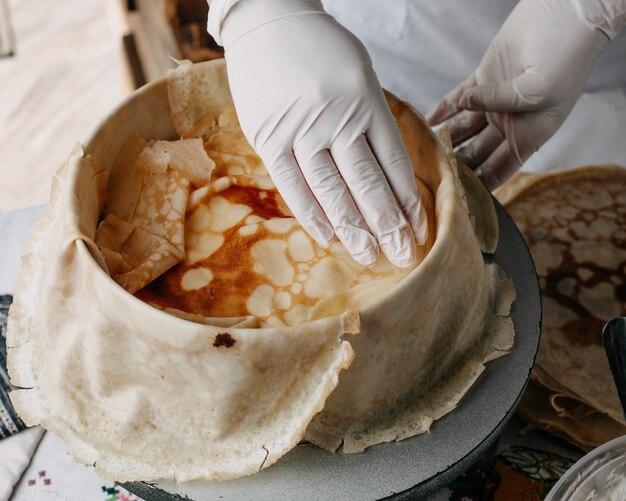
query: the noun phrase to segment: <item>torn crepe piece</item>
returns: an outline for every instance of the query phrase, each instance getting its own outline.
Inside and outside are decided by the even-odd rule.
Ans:
[[[116,282],[130,292],[134,292],[140,289],[183,259],[183,255],[179,249],[163,238],[147,231],[110,213],[103,222],[99,225],[95,241],[101,250],[109,272]]]
[[[106,216],[96,234],[96,242],[101,249],[112,277],[129,292],[133,293],[141,289],[179,262],[185,258],[184,233],[184,222],[190,183],[201,185],[209,181],[215,164],[206,153],[201,139],[190,139],[175,141],[153,141],[148,143],[138,134],[133,134],[122,148],[112,168],[111,180],[107,193]]]
[[[226,68],[212,68],[206,71],[197,71],[191,61],[183,61],[178,67],[168,73],[167,86],[170,114],[173,125],[180,137],[192,137],[183,135],[202,124],[211,123],[229,106],[233,105],[230,93],[223,90],[229,88]],[[231,113],[230,118],[235,114]]]
[[[198,187],[210,182],[212,172],[216,163],[206,154],[202,140],[193,138],[175,141],[156,141],[152,142],[144,148],[137,159],[137,168],[162,173],[166,173],[169,166]]]
[[[111,169],[111,176],[106,197],[105,218],[100,224],[95,239],[104,256],[110,275],[121,285],[131,293],[140,289],[184,258],[184,212],[188,197],[189,181],[176,171],[156,162],[149,163],[149,155],[144,155],[142,166],[138,161],[145,149],[149,147],[144,139],[137,133],[131,136],[122,147]]]

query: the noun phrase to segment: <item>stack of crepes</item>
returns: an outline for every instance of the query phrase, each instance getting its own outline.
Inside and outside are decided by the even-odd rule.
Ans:
[[[547,174],[519,174],[497,192],[498,198],[503,202],[525,236],[536,266],[542,293],[543,318],[541,343],[529,387],[518,410],[521,416],[532,423],[562,436],[584,449],[589,450],[613,438],[626,434],[626,425],[602,343],[601,331],[605,323],[614,317],[626,315],[626,169],[616,166],[593,166],[569,169]]]
[[[108,117],[80,151],[75,152],[55,180],[50,204],[29,241],[9,326],[9,365],[13,383],[24,388],[10,394],[17,411],[29,425],[40,423],[63,438],[76,461],[93,464],[101,475],[118,480],[189,479],[219,480],[251,474],[275,462],[304,438],[331,451],[357,452],[380,442],[399,440],[427,431],[433,421],[453,409],[484,368],[484,362],[506,353],[512,347],[514,331],[509,312],[515,294],[511,283],[496,264],[485,264],[481,250],[493,252],[497,243],[497,220],[488,194],[470,172],[458,170],[446,136],[443,146],[416,111],[392,96],[387,96],[413,165],[429,222],[429,237],[414,268],[401,271],[383,260],[369,270],[355,263],[338,242],[323,250],[310,239],[287,210],[260,160],[242,137],[232,105],[223,61],[181,66],[164,79],[140,90]]]

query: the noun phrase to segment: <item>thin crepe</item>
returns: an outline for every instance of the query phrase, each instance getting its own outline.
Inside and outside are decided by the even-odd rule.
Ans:
[[[227,108],[218,118],[215,129],[205,142],[206,148],[216,163],[212,179],[191,192],[185,219],[185,259],[138,292],[137,297],[161,309],[204,317],[242,317],[252,315],[264,326],[294,325],[363,306],[374,292],[379,295],[395,286],[412,270],[393,267],[384,256],[370,269],[355,262],[337,240],[326,250],[313,241],[294,218],[273,183],[261,161],[251,149],[236,122],[230,118],[232,108]],[[418,263],[427,255],[434,242],[435,227],[433,195],[423,182],[417,179],[431,235],[417,250]]]
[[[97,245],[102,250],[109,274],[121,285],[131,293],[142,288],[184,258],[184,217],[189,189],[189,180],[177,169],[182,162],[175,162],[176,168],[170,168],[171,156],[168,151],[159,160],[153,153],[153,145],[148,145],[141,135],[135,133],[124,144],[111,169],[111,178],[107,190],[104,218],[98,229],[95,239]]]
[[[112,113],[87,142],[85,152],[96,154],[100,168],[89,155],[77,150],[57,177],[50,204],[30,237],[9,321],[8,356],[11,381],[22,388],[10,394],[15,407],[28,425],[40,424],[62,437],[75,460],[95,465],[98,474],[121,481],[172,478],[178,480],[236,478],[270,466],[306,435],[309,440],[334,450],[343,441],[346,452],[426,431],[431,422],[452,409],[484,368],[483,362],[505,353],[513,343],[513,328],[508,314],[514,295],[510,282],[496,265],[485,266],[452,164],[422,118],[406,104],[391,97],[390,103],[417,175],[434,196],[435,240],[427,257],[398,284],[384,293],[371,290],[356,298],[347,295],[318,313],[321,318],[287,327],[259,328],[253,317],[215,318],[186,314],[179,317],[154,308],[132,296],[109,277],[103,255],[94,242],[104,198],[103,182],[132,130],[149,139],[172,139],[174,125],[199,130],[208,137],[221,114],[232,105],[226,84],[223,61],[179,68],[170,82],[171,124],[162,81],[147,86]]]
[[[521,174],[499,190],[497,195],[507,208],[525,236],[536,265],[542,291],[543,315],[542,337],[536,363],[541,372],[567,390],[570,396],[606,415],[614,422],[611,429],[626,425],[601,341],[601,331],[605,323],[613,317],[626,315],[626,298],[624,278],[626,274],[626,169],[616,166],[592,166],[568,169],[548,174]]]
[[[533,378],[529,383],[517,410],[520,417],[531,424],[561,437],[584,450],[589,451],[605,443],[626,433],[626,427],[593,408],[582,403],[576,399],[553,393]]]
[[[547,374],[541,367],[535,366],[531,375],[532,387],[524,396],[518,408],[518,413],[530,423],[560,435],[567,440],[585,450],[590,450],[610,440],[626,434],[626,425],[616,420],[595,408],[581,396],[577,395]]]
[[[404,102],[387,93],[387,99],[414,167],[416,175],[434,194],[437,226],[435,242],[427,256],[414,271],[387,294],[379,296],[360,310],[360,335],[350,341],[356,355],[351,367],[342,373],[338,387],[330,396],[322,412],[316,416],[307,431],[306,439],[332,451],[341,446],[344,452],[359,452],[374,444],[406,438],[428,431],[433,421],[453,410],[484,369],[483,362],[502,356],[512,347],[514,330],[509,314],[515,293],[509,280],[497,265],[485,265],[470,217],[465,193],[452,156],[446,148],[447,140],[440,145],[421,115]]]

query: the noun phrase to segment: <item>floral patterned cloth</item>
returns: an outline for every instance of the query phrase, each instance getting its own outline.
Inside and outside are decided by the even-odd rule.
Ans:
[[[450,483],[448,487],[433,497],[433,501],[534,501],[540,501],[545,497],[555,483],[575,462],[572,458],[564,457],[554,452],[526,447],[519,445],[514,445],[498,453],[490,459],[480,459],[460,477]]]
[[[481,457],[471,468],[441,491],[431,497],[428,501],[539,501],[543,499],[558,480],[574,463],[584,455],[583,451],[561,439],[541,430],[530,427],[515,415],[504,429],[494,446]]]
[[[143,501],[139,497],[130,493],[114,482],[103,479],[95,474],[93,466],[87,465],[81,465],[73,461],[61,440],[50,432],[46,432],[29,466],[24,473],[10,501],[55,501],[59,500],[70,501]]]
[[[10,402],[8,394],[14,387],[10,384],[6,367],[6,326],[9,307],[12,301],[12,296],[8,295],[0,295],[0,439],[7,437],[18,432],[26,427],[25,425],[15,412]]]

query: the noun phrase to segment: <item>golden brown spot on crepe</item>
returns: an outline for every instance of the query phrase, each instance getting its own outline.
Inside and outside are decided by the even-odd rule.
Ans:
[[[307,320],[314,310],[327,298],[357,286],[363,288],[368,281],[396,276],[400,279],[408,271],[394,268],[383,257],[375,268],[366,270],[355,262],[338,242],[329,249],[321,249],[299,226],[272,182],[260,158],[256,155],[235,123],[234,127],[219,126],[207,137],[203,136],[205,150],[215,163],[210,184],[203,186],[193,186],[187,207],[185,226],[185,259],[138,292],[137,297],[159,308],[206,317],[241,317],[253,315],[267,326],[293,325]],[[418,182],[427,209],[432,209],[428,221],[431,230],[427,244],[418,250],[418,260],[423,259],[435,240],[434,197],[425,184]],[[236,209],[241,217],[228,217]],[[207,131],[215,125],[209,119]]]
[[[235,237],[231,235],[238,230],[239,226],[224,232],[225,240],[221,247],[207,259],[201,260],[191,265],[185,262],[180,263],[136,294],[141,299],[164,308],[169,307],[210,317],[217,316],[224,317],[249,315],[245,305],[247,299],[259,282],[257,275],[252,269],[253,264],[249,252],[250,246],[264,236],[262,230],[249,237]],[[185,290],[180,286],[182,277],[188,270],[199,267],[210,268],[214,277],[208,286],[191,292]]]
[[[244,204],[251,208],[254,215],[267,219],[275,217],[285,217],[280,208],[276,198],[280,196],[277,192],[272,192],[270,196],[261,197],[261,193],[265,191],[254,188],[237,186],[232,186],[219,194],[232,203]]]
[[[218,194],[231,203],[246,205],[252,209],[252,214],[265,219],[276,217],[285,217],[286,214],[281,209],[279,200],[280,196],[277,192],[271,192],[269,197],[266,190],[262,190],[251,186],[246,186],[232,185]],[[214,194],[210,190],[198,201],[201,202],[205,201]],[[195,190],[201,187],[194,186]],[[189,217],[189,211],[186,216]]]
[[[233,346],[236,342],[234,338],[227,333],[218,333],[215,338],[213,345],[215,347],[219,347],[223,346],[229,348]]]
[[[251,236],[242,236],[236,233],[242,225],[237,225],[224,232],[224,244],[208,258],[199,260],[191,264],[185,261],[178,264],[167,273],[162,275],[136,294],[138,298],[164,308],[169,307],[210,317],[217,316],[225,317],[249,315],[245,302],[260,282],[260,278],[253,270],[253,263],[250,254],[250,249],[256,242],[265,238],[269,234],[262,227]],[[274,196],[260,197],[258,189],[232,186],[219,194],[230,202],[247,205],[252,208],[252,214],[268,219],[274,217],[283,217]],[[188,270],[202,267],[210,269],[214,277],[207,286],[193,291],[185,291],[181,285],[182,278]]]

